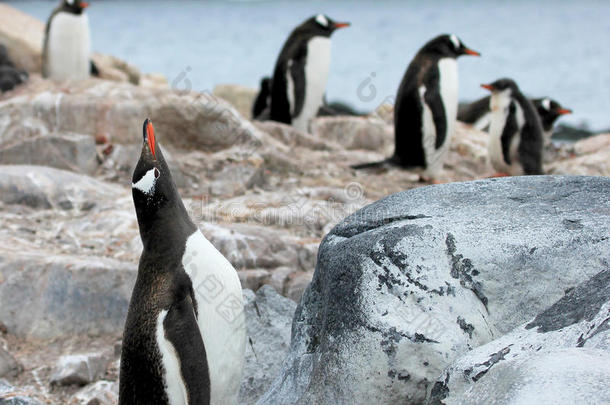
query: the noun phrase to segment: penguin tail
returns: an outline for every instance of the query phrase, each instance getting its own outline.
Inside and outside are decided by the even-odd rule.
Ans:
[[[367,169],[386,168],[394,165],[392,158],[388,158],[381,161],[365,163],[360,164],[352,165],[349,167],[356,170]]]

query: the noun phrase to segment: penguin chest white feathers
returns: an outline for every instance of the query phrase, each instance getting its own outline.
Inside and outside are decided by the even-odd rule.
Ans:
[[[48,35],[47,49],[45,65],[45,70],[48,77],[54,80],[65,80],[70,79],[81,80],[89,77],[90,69],[90,37],[88,15],[84,13],[77,15],[65,12],[59,12],[51,19]]]
[[[510,90],[508,89],[501,92],[492,94],[490,101],[491,117],[488,145],[488,152],[491,164],[496,171],[514,176],[523,174],[523,170],[519,162],[519,157],[518,150],[521,139],[520,133],[525,123],[523,110],[518,102],[514,102],[515,106],[515,117],[517,125],[517,132],[512,136],[510,146],[508,151],[511,164],[507,165],[504,155],[501,138],[509,116],[509,111],[512,100]]]
[[[303,107],[299,114],[293,118],[292,123],[294,127],[304,132],[308,131],[309,120],[316,116],[320,107],[322,106],[328,78],[330,66],[331,52],[331,42],[330,38],[324,37],[315,37],[310,39],[307,45],[307,53],[305,65],[305,90]],[[294,101],[291,106],[291,111],[294,111]],[[292,100],[296,100],[295,96]]]
[[[197,230],[187,240],[182,264],[191,281],[195,294],[198,314],[197,321],[203,340],[206,352],[210,379],[210,405],[233,405],[237,403],[243,365],[246,335],[241,284],[236,271],[224,256]]]
[[[439,89],[444,109],[444,114],[446,122],[446,134],[438,134],[434,122],[434,116],[432,111],[425,101],[425,94],[426,90],[425,86],[421,86],[419,90],[421,100],[423,107],[422,127],[423,143],[426,160],[426,169],[425,174],[430,177],[435,178],[439,175],[442,170],[444,160],[450,144],[454,129],[457,116],[458,102],[458,76],[457,63],[454,58],[444,58],[438,61],[439,79]],[[436,137],[444,135],[444,139],[439,148],[436,148]]]
[[[180,361],[175,348],[170,341],[166,339],[163,323],[168,312],[167,310],[163,310],[158,315],[156,327],[156,339],[164,371],[163,377],[167,396],[170,405],[188,405],[188,396],[185,383],[182,378]]]

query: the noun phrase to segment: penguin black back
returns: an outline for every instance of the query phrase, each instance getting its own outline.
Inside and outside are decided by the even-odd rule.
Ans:
[[[124,405],[185,403],[196,404],[210,404],[210,381],[205,348],[197,323],[198,310],[191,281],[183,268],[182,261],[186,239],[196,230],[181,200],[162,152],[156,141],[152,124],[147,119],[144,124],[144,140],[141,155],[133,174],[132,191],[143,247],[138,273],[131,300],[124,330],[121,363],[119,404]]]

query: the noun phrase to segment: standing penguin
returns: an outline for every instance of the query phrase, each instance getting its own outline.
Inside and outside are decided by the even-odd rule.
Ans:
[[[543,144],[542,128],[540,118],[532,102],[523,95],[514,81],[505,77],[490,84],[483,84],[482,87],[492,92],[490,100],[491,120],[489,136],[488,151],[492,165],[497,172],[496,176],[509,175],[532,175],[543,174],[542,162]]]
[[[470,124],[475,128],[479,130],[488,130],[491,121],[490,102],[490,96],[487,96],[471,103],[464,104],[460,104],[458,110],[458,121]],[[571,114],[571,110],[562,107],[558,102],[547,97],[531,100],[540,117],[543,129],[543,134],[545,146],[550,143],[553,132],[553,127],[556,120],[562,115]]]
[[[271,85],[270,120],[291,124],[300,131],[307,132],[310,119],[316,116],[323,103],[330,65],[331,51],[330,35],[337,29],[350,26],[350,23],[336,22],[322,14],[310,18],[294,29],[286,41],[277,60]]]
[[[85,11],[89,4],[80,0],[63,0],[61,4],[53,11],[46,24],[42,60],[42,71],[43,77],[60,81],[70,79],[80,80],[88,78],[93,67],[90,61],[90,34],[88,17]]]
[[[245,344],[245,327],[241,286],[237,273],[229,262],[203,235],[191,220],[179,195],[154,134],[152,123],[146,119],[143,131],[144,140],[141,155],[133,174],[132,192],[143,246],[137,277],[128,311],[124,332],[121,359],[119,404],[124,405],[236,405],[243,367]]]
[[[434,179],[440,174],[453,131],[457,113],[458,101],[458,72],[456,58],[462,55],[480,56],[479,53],[468,48],[454,35],[441,35],[425,44],[410,63],[399,87],[396,99],[394,116],[395,128],[395,151],[393,156],[385,161],[353,166],[356,169],[372,167],[387,163],[404,167],[425,167],[423,178]]]

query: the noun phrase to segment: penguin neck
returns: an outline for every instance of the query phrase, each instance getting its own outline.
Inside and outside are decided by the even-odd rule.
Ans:
[[[143,244],[144,252],[154,256],[158,255],[162,256],[166,255],[178,246],[184,246],[186,239],[198,229],[191,220],[181,199],[179,197],[153,212],[142,210],[137,210],[137,214],[141,239]]]

